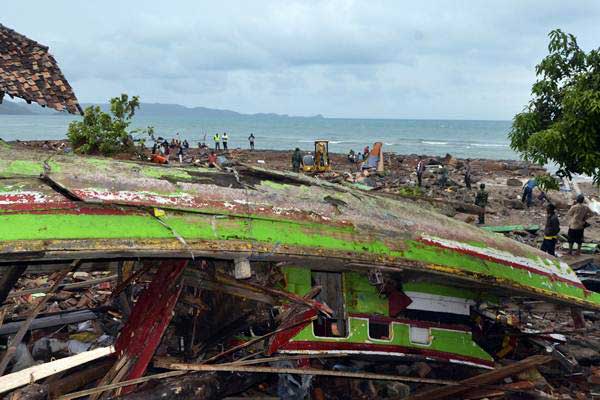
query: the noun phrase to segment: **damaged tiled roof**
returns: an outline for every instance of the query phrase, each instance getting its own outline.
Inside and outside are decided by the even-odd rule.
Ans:
[[[36,102],[41,105],[53,108],[60,111],[66,110],[75,114],[81,114],[82,110],[72,89],[60,70],[56,61],[52,55],[48,53],[48,48],[0,24],[0,103],[5,93],[12,97],[18,97],[30,102]]]

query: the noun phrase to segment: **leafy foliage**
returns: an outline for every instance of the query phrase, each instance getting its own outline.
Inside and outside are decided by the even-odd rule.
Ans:
[[[532,88],[532,98],[525,110],[514,117],[512,128],[510,133],[511,147],[526,159],[541,164],[552,161],[559,165],[559,173],[569,177],[574,173],[592,175],[597,184],[600,179],[600,48],[587,53],[578,46],[575,36],[564,33],[560,30],[553,30],[549,35],[549,54],[535,67],[538,79]]]
[[[103,112],[99,106],[90,106],[85,109],[82,121],[75,121],[70,123],[68,130],[67,136],[73,147],[76,152],[88,154],[97,154],[110,155],[118,152],[130,150],[133,145],[132,134],[128,129],[136,110],[140,107],[139,96],[133,96],[130,100],[127,94],[123,94],[119,97],[115,97],[110,100],[110,114]]]
[[[556,179],[552,176],[548,174],[543,174],[545,175],[540,175],[535,178],[538,185],[538,186],[542,191],[547,192],[551,190],[559,190],[560,186],[558,180]]]

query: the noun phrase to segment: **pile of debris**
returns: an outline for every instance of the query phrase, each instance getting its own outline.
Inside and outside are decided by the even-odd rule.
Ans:
[[[0,383],[0,390],[8,399],[83,398],[122,398],[126,399],[193,398],[217,399],[244,392],[245,396],[290,399],[400,398],[415,399],[510,399],[515,398],[586,399],[600,392],[600,319],[595,312],[570,314],[564,308],[543,302],[515,298],[513,303],[497,303],[498,299],[482,299],[465,314],[447,312],[429,313],[424,324],[452,330],[428,334],[446,335],[461,324],[473,326],[473,341],[468,344],[495,356],[489,365],[470,350],[471,358],[446,359],[435,352],[386,353],[363,345],[358,352],[346,346],[361,329],[357,323],[363,318],[369,321],[368,334],[371,342],[386,342],[401,333],[390,320],[376,314],[356,314],[359,319],[344,321],[335,318],[340,308],[355,309],[387,304],[397,321],[415,317],[405,297],[408,292],[414,305],[417,286],[405,287],[401,293],[393,274],[366,276],[356,273],[341,274],[313,271],[306,281],[306,270],[275,263],[252,263],[252,266],[211,259],[201,259],[191,262],[174,260],[81,264],[79,268],[103,268],[85,273],[70,265],[56,273],[24,273],[7,296],[2,311],[6,319],[0,330],[7,345],[0,367],[16,345]],[[311,324],[316,334],[310,346],[293,344],[303,344]],[[335,289],[341,283],[347,300],[340,299]],[[327,337],[343,346],[330,347]],[[44,266],[40,271],[59,268]]]

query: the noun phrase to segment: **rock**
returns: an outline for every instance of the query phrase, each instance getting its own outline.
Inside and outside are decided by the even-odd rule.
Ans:
[[[508,186],[519,187],[524,185],[520,179],[512,178],[508,178],[506,182],[506,183]]]
[[[453,217],[456,219],[464,222],[469,224],[474,222],[475,220],[475,216],[471,214],[462,213],[458,213]]]
[[[517,199],[504,199],[503,203],[505,207],[520,210],[524,210],[525,206],[521,200]]]

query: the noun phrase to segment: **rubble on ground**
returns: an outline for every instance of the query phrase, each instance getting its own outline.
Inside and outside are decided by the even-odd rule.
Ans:
[[[348,398],[415,399],[461,398],[470,399],[586,399],[600,394],[600,317],[597,312],[512,294],[509,301],[498,301],[496,292],[468,303],[465,314],[448,316],[445,312],[420,312],[422,326],[446,327],[437,334],[465,325],[472,329],[472,341],[463,342],[483,353],[471,359],[445,359],[438,354],[417,351],[399,355],[371,349],[326,351],[317,344],[342,341],[350,335],[347,323],[333,317],[341,307],[355,307],[352,323],[368,319],[367,342],[392,341],[391,322],[417,318],[408,305],[409,284],[384,267],[361,274],[350,268],[341,272],[319,270],[319,264],[300,257],[275,260],[257,257],[247,264],[240,259],[180,253],[178,258],[139,256],[75,263],[17,261],[3,264],[3,300],[0,336],[6,353],[13,352],[0,383],[2,395],[9,399],[90,398],[158,399],[163,398],[224,398],[228,396],[293,399],[344,399]],[[417,156],[386,155],[386,169],[383,173],[359,172],[341,155],[332,156],[334,169],[319,178],[384,198],[401,198],[475,226],[477,220],[473,201],[475,189],[468,191],[462,183],[463,161],[450,156],[433,159],[421,189],[416,186],[414,171]],[[544,206],[538,201],[529,209],[519,199],[521,187],[507,183],[511,180],[525,181],[534,167],[511,161],[472,160],[474,184],[485,182],[490,192],[488,229],[532,247],[539,248],[545,219]],[[589,291],[598,290],[600,267],[593,225],[587,243],[592,253],[566,259]],[[288,153],[230,151],[227,157],[234,165],[264,160],[269,168],[290,169]],[[311,333],[297,330],[308,325],[320,330],[304,348],[294,348],[290,338]],[[437,186],[437,169],[441,162],[449,167],[448,186]],[[343,289],[345,303],[341,305],[329,286],[340,289],[339,278],[344,285],[353,282],[352,290]],[[550,194],[563,202],[563,211],[570,202],[568,191]],[[344,200],[333,197],[325,200],[338,210],[346,206]],[[12,340],[24,331],[23,339],[10,351]],[[309,266],[307,274],[294,264],[304,262]],[[473,288],[465,285],[458,288],[465,293]],[[239,176],[226,184],[240,184]],[[492,358],[487,365],[483,352]],[[286,182],[299,183],[286,175]]]

